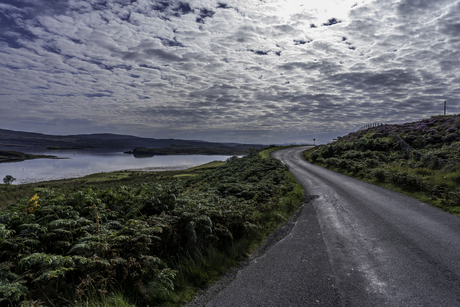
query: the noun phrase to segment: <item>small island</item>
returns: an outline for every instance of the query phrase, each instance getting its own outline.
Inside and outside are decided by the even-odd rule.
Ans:
[[[40,155],[28,154],[20,152],[14,151],[6,151],[0,150],[0,163],[11,162],[20,162],[26,160],[44,158],[52,159],[56,159],[59,157],[48,155]]]

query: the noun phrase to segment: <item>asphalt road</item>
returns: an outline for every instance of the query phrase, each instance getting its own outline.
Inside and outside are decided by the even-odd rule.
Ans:
[[[281,238],[239,268],[232,270],[225,278],[200,295],[189,306],[460,306],[460,219],[431,206],[405,196],[325,169],[305,162],[300,156],[305,148],[295,147],[276,151],[272,155],[287,165],[294,176],[304,187],[311,198],[284,228]]]

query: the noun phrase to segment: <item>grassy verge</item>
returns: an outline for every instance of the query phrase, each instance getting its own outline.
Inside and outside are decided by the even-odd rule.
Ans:
[[[304,190],[278,160],[263,158],[257,151],[241,158],[233,157],[224,162],[216,162],[187,170],[151,173],[135,172],[119,172],[93,175],[79,178],[26,185],[1,187],[11,196],[0,215],[0,306],[38,305],[51,306],[61,305],[78,306],[181,306],[188,301],[204,286],[216,280],[227,270],[243,259],[247,258],[266,236],[274,231],[302,205]]]
[[[271,157],[270,156],[271,152],[272,152],[279,149],[287,148],[292,147],[301,146],[303,145],[297,145],[281,146],[271,145],[266,148],[260,151],[259,154],[263,159],[267,159]]]

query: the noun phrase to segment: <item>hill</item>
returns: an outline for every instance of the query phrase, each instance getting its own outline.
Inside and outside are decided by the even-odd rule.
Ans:
[[[405,193],[431,203],[452,213],[460,214],[460,114],[450,116],[436,116],[415,122],[396,125],[382,125],[361,130],[347,135],[332,143],[319,146],[305,152],[304,157],[309,161],[343,173]]]
[[[250,148],[261,148],[265,145],[255,144],[221,143],[192,140],[168,139],[145,138],[127,135],[111,134],[84,134],[61,136],[27,132],[23,132],[3,129],[0,129],[0,146],[7,147],[7,146],[24,147],[41,147],[51,149],[83,149],[87,148],[94,149],[103,149],[124,150],[138,148],[178,148],[185,149],[210,148],[219,148],[227,154],[241,154]]]

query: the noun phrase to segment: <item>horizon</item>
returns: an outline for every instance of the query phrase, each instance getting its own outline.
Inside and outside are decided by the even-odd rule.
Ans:
[[[51,136],[69,136],[92,135],[118,135],[123,136],[144,138],[151,139],[169,139],[191,141],[201,142],[220,143],[224,144],[227,143],[248,144],[251,145],[262,145],[266,146],[275,145],[305,145],[309,146],[314,144],[319,145],[326,144],[331,142],[350,133],[353,133],[358,131],[367,125],[378,124],[386,124],[384,123],[368,123],[355,130],[341,135],[337,135],[333,133],[328,134],[329,138],[312,139],[313,142],[299,142],[289,141],[282,143],[281,142],[275,143],[249,143],[227,142],[210,141],[202,139],[191,139],[169,138],[164,138],[146,137],[129,134],[115,133],[106,132],[102,133],[94,132],[95,133],[73,134],[48,134],[39,132],[31,131],[23,131],[7,129],[0,127],[1,130],[8,130],[16,132],[35,133]],[[413,121],[404,123],[394,123],[388,125],[399,125],[426,120],[433,117],[455,116],[459,116],[460,114],[449,114],[437,114],[433,115]]]
[[[108,133],[162,139],[202,140],[209,142],[261,144],[312,143],[321,144],[354,131],[369,123],[384,123],[389,124],[411,122],[442,113],[446,100],[449,114],[459,113],[460,73],[456,68],[460,61],[459,2],[454,0],[391,0],[384,3],[368,0],[325,0],[320,3],[306,0],[179,0],[164,1],[152,0],[127,1],[121,0],[66,0],[50,3],[44,0],[0,0],[0,24],[3,30],[0,34],[0,121],[5,129],[55,135],[95,134]]]

